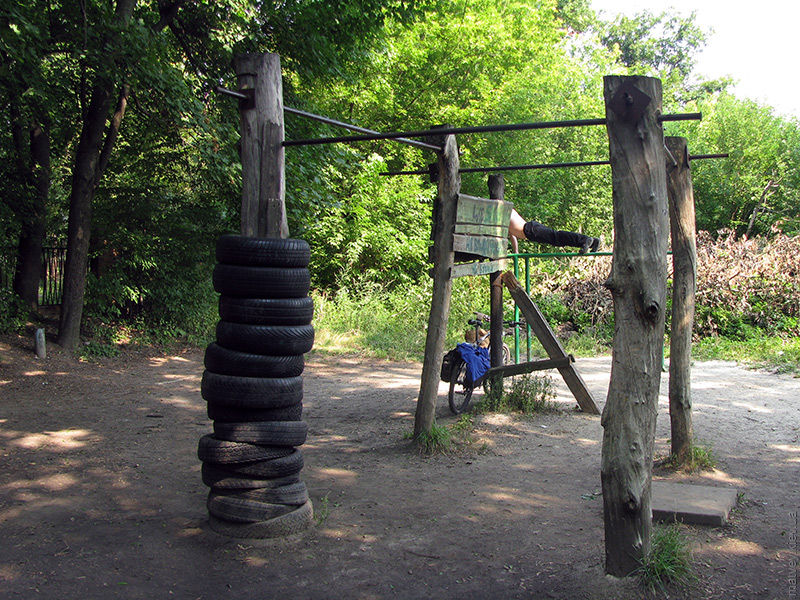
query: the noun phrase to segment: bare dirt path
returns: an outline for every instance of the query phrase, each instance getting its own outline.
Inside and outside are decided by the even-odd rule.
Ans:
[[[601,420],[575,412],[564,387],[559,386],[562,411],[529,419],[503,415],[474,415],[474,443],[455,454],[423,458],[415,454],[404,437],[412,428],[420,365],[362,359],[310,356],[305,374],[305,417],[311,429],[302,475],[310,490],[319,521],[312,530],[289,539],[254,543],[218,536],[209,530],[196,452],[197,439],[211,430],[199,392],[202,350],[167,356],[133,352],[98,363],[78,363],[56,352],[44,361],[35,360],[29,341],[5,336],[0,341],[0,593],[3,598],[387,598],[642,598],[644,592],[634,583],[603,576],[603,527],[599,477]],[[800,379],[745,370],[730,363],[696,363],[694,371],[695,427],[698,438],[713,447],[719,469],[708,474],[669,477],[738,488],[745,494],[731,525],[718,529],[686,527],[693,541],[699,582],[685,597],[797,599],[797,513],[800,506]],[[582,359],[576,364],[601,406],[606,396],[610,358]],[[665,376],[656,445],[662,454],[669,450]],[[441,394],[437,414],[440,423],[455,423]]]

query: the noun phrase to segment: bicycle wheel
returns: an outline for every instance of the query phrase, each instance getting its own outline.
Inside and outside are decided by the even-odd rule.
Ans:
[[[503,365],[508,365],[512,363],[511,356],[511,352],[509,347],[507,344],[503,343]]]
[[[473,392],[473,387],[466,384],[466,363],[461,361],[452,368],[448,396],[449,407],[454,414],[459,414],[463,412],[468,408]]]

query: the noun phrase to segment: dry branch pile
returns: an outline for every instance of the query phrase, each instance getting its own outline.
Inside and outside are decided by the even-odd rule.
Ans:
[[[747,335],[747,328],[757,327],[773,334],[800,335],[800,236],[791,237],[776,231],[770,238],[737,238],[732,231],[720,231],[715,238],[706,232],[699,232],[697,239],[698,278],[695,331],[698,336],[723,335],[735,337]],[[601,328],[613,324],[613,305],[611,295],[603,285],[610,271],[611,257],[595,257],[563,261],[556,270],[553,264],[531,262],[532,294],[554,324],[570,321],[577,330],[585,330],[589,327]]]

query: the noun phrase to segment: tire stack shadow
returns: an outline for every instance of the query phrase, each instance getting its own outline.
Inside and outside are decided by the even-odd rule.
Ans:
[[[299,447],[306,440],[307,424],[302,419],[304,354],[313,346],[313,301],[308,295],[310,285],[308,244],[304,240],[250,237],[227,235],[218,239],[213,279],[214,289],[221,294],[216,339],[206,350],[201,390],[215,432],[200,438],[198,449],[203,481],[210,488],[207,503],[211,528],[218,533],[239,538],[267,538],[284,536],[307,529],[313,519],[313,509],[304,483],[299,479],[304,460]]]

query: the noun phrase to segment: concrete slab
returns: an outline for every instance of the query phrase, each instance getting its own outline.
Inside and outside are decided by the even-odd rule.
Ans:
[[[685,523],[710,526],[721,526],[727,523],[730,510],[737,504],[737,490],[733,488],[728,488],[660,481],[652,481],[652,487],[651,506],[654,520],[661,522],[672,522],[677,520]]]

